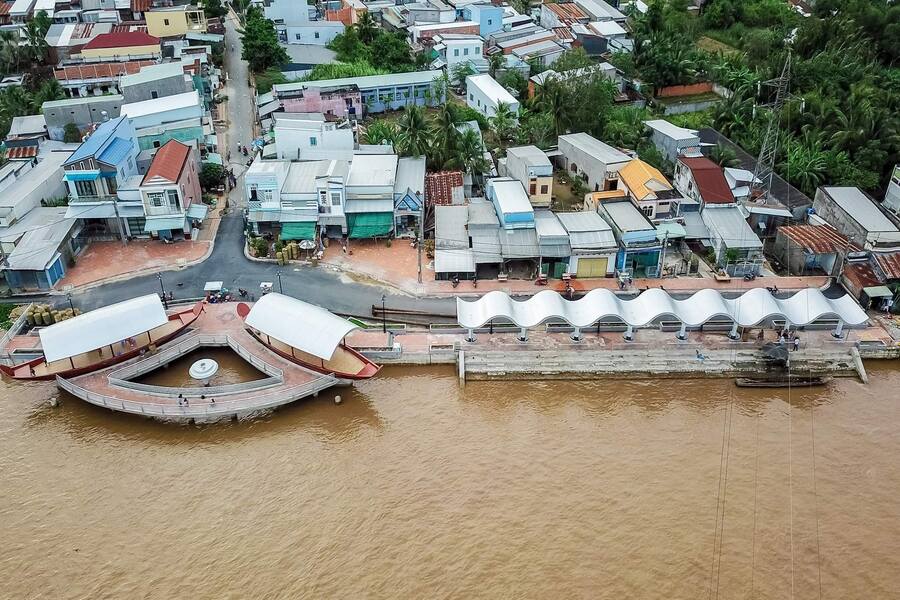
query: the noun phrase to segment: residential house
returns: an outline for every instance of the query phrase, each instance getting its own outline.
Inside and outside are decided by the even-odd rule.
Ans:
[[[123,75],[138,73],[142,67],[155,65],[156,61],[151,59],[130,61],[116,61],[110,58],[110,62],[67,64],[54,69],[54,76],[70,98],[92,98],[96,96],[103,96],[117,93],[120,80]]]
[[[197,222],[202,221],[207,213],[207,206],[202,203],[202,194],[199,181],[199,160],[194,148],[172,139],[159,149],[142,181],[140,186],[145,218],[144,230],[155,237],[168,240],[189,237]]]
[[[434,106],[442,102],[443,98],[436,87],[435,80],[441,75],[441,71],[420,71],[394,74],[277,84],[273,87],[274,99],[281,103],[285,112],[321,112],[338,116],[357,118],[363,116],[363,112],[378,113],[388,110],[397,110],[408,104],[414,103],[421,106]],[[337,98],[329,98],[327,107],[322,105],[326,100],[322,97],[327,90],[351,90],[351,92],[342,91]],[[319,89],[322,93],[311,102],[305,96],[313,89]]]
[[[609,4],[601,0],[573,0],[577,5],[595,21],[613,21],[623,24],[627,21],[627,16]]]
[[[122,95],[108,95],[88,98],[76,98],[45,102],[41,107],[46,124],[48,135],[51,140],[63,141],[66,125],[73,123],[81,132],[94,125],[119,117],[124,99]]]
[[[117,9],[116,0],[81,0],[81,5],[80,20],[84,22],[105,22],[118,24],[120,21],[120,15]],[[37,0],[40,2],[52,2],[52,0]]]
[[[29,19],[32,15],[36,0],[15,0],[9,10],[9,15],[13,23],[23,23]]]
[[[441,171],[439,172],[427,173],[425,177],[425,198],[426,206],[453,205],[463,204],[465,202],[464,189],[464,179],[462,171]]]
[[[528,85],[528,98],[534,98],[542,86],[548,81],[553,79],[564,82],[570,79],[581,79],[597,75],[603,76],[615,83],[620,95],[624,88],[624,82],[614,66],[606,62],[602,62],[596,65],[559,72],[552,69],[547,69],[530,77]]]
[[[540,266],[540,271],[543,275],[553,278],[561,278],[563,274],[568,272],[570,259],[572,252],[568,233],[555,214],[548,210],[537,210],[534,214],[535,230],[538,242]]]
[[[17,181],[21,176],[30,171],[34,164],[30,161],[7,161],[4,165],[0,166],[0,191],[5,189]],[[60,174],[60,184],[61,182],[61,172]]]
[[[549,207],[551,202],[553,189],[553,167],[549,159],[543,151],[533,145],[529,146],[512,147],[507,150],[506,165],[507,175],[519,181],[526,190],[532,206],[537,207]]]
[[[187,143],[203,143],[209,130],[205,127],[203,121],[207,117],[198,92],[192,91],[185,93],[122,105],[121,114],[129,118],[136,130],[137,139],[141,150],[160,147],[170,140],[175,139]]]
[[[182,5],[178,6],[164,6],[144,12],[144,16],[149,34],[158,38],[167,38],[184,36],[189,33],[206,33],[208,26],[206,17],[202,8],[189,5]]]
[[[83,47],[95,38],[101,35],[110,33],[114,27],[112,23],[86,23],[77,22],[73,23],[55,23],[51,25],[45,37],[48,47],[49,63],[57,64],[75,57],[81,54]]]
[[[462,7],[461,15],[464,20],[478,23],[479,27],[479,36],[486,37],[502,29],[504,25],[503,20],[504,12],[504,8],[488,2],[478,2]]]
[[[618,170],[620,188],[625,191],[632,200],[648,218],[652,220],[668,218],[674,214],[673,204],[680,196],[660,171],[640,159],[634,159]]]
[[[532,277],[536,275],[534,271],[540,256],[540,251],[534,217],[535,212],[521,183],[514,179],[498,177],[487,181],[486,198],[493,203],[500,225],[498,232],[504,271],[509,271],[510,267],[517,266],[510,261],[527,261],[524,277]]]
[[[160,39],[141,30],[136,31],[112,32],[96,36],[83,46],[81,50],[81,57],[90,59],[110,59],[156,57],[161,56]]]
[[[137,157],[139,152],[134,128],[127,117],[123,116],[101,123],[87,138],[63,163],[64,176],[69,192],[69,206],[66,218],[76,218],[83,224],[89,236],[110,236],[117,235],[123,238],[128,235],[124,216],[119,213],[117,199],[118,188],[130,177],[138,174]]]
[[[299,6],[291,0],[267,0],[263,5],[263,11],[267,18],[273,21],[280,41],[286,44],[308,44],[324,46],[329,43],[338,35],[344,32],[345,26],[340,20],[316,20],[316,7],[308,6]]]
[[[749,273],[758,274],[762,260],[763,244],[746,220],[746,216],[736,204],[715,204],[707,203],[699,215],[709,230],[709,242],[714,252],[717,265],[724,268],[731,276],[742,276]]]
[[[900,216],[900,165],[896,165],[893,170],[891,176],[885,195],[883,206],[888,210],[894,213],[895,215]]]
[[[751,171],[744,169],[726,167],[724,170],[725,177],[733,196],[738,203],[749,201],[751,197],[752,183],[754,179],[754,175]],[[759,182],[758,177],[755,181]]]
[[[435,36],[446,34],[459,34],[480,35],[480,24],[472,21],[457,21],[449,23],[433,23],[414,25],[408,28],[411,44],[414,50],[420,50],[433,45]]]
[[[468,64],[476,72],[485,72],[489,69],[487,61],[483,55],[484,40],[477,34],[442,34],[434,37],[434,44],[432,51],[436,56],[432,62],[432,69],[446,68],[447,72],[451,76],[460,65]]]
[[[500,270],[503,260],[499,235],[500,223],[493,203],[482,198],[472,198],[468,205],[468,222],[467,229],[469,237],[470,246],[475,259],[477,276],[482,279],[490,279],[496,277]]]
[[[397,155],[374,155],[356,154],[351,163],[346,183],[347,199],[345,207],[347,226],[347,234],[349,238],[367,238],[388,236],[394,232],[394,188],[397,174],[398,160]]]
[[[142,67],[138,73],[121,76],[119,85],[125,103],[129,104],[187,93],[194,90],[194,84],[191,76],[184,72],[181,62],[171,62]]]
[[[462,279],[474,279],[476,275],[477,265],[474,252],[469,246],[469,237],[467,229],[468,215],[468,208],[464,206],[439,205],[434,207],[435,221],[434,264],[435,280],[448,280],[454,277]]]
[[[587,24],[590,20],[590,16],[585,12],[575,3],[570,2],[568,3],[548,3],[540,5],[540,25],[548,29],[552,29],[558,27],[564,27],[568,28],[577,23]]]
[[[29,163],[10,162],[3,166],[4,178],[0,184],[0,230],[10,227],[19,222],[34,210],[41,206],[42,202],[66,197],[67,189],[63,179],[63,163],[70,157],[70,152],[49,152],[33,166]],[[4,247],[4,253],[10,252],[11,248]],[[7,235],[0,231],[0,236]]]
[[[275,145],[277,158],[291,160],[315,160],[329,158],[339,158],[348,154],[352,155],[354,148],[354,140],[353,131],[348,127],[339,127],[337,123],[327,121],[322,113],[274,113],[274,124]]]
[[[883,211],[876,202],[857,187],[822,186],[817,189],[813,203],[813,209],[816,214],[853,242],[868,250],[900,249],[900,229]]]
[[[530,64],[538,64],[545,68],[550,67],[565,51],[567,48],[554,39],[536,41],[532,43],[519,45],[511,49],[511,54],[521,61]]]
[[[735,199],[728,182],[721,167],[706,157],[687,157],[683,156],[678,158],[675,164],[675,171],[674,184],[678,191],[700,203],[701,209],[710,204],[735,204]]]
[[[604,21],[594,21],[585,26],[589,31],[596,34],[604,43],[606,53],[631,53],[634,49],[634,41],[629,32],[625,29],[621,23],[611,20]]]
[[[281,222],[281,214],[282,208],[281,193],[286,181],[291,163],[286,161],[264,161],[258,158],[252,162],[244,174],[244,187],[249,209],[248,220],[252,226],[255,233],[260,234],[260,225],[268,225]]]
[[[772,254],[785,266],[791,275],[806,275],[818,272],[831,276],[839,277],[845,256],[852,251],[860,250],[859,246],[851,243],[849,239],[827,224],[816,225],[808,222],[807,224],[781,226],[777,230]]]
[[[662,119],[644,121],[645,125],[651,130],[651,140],[666,160],[674,163],[679,156],[697,157],[701,156],[700,149],[700,140],[698,131],[680,127]]]
[[[12,118],[9,131],[6,137],[5,145],[9,147],[19,141],[38,141],[44,139],[48,139],[47,127],[45,117],[41,114],[36,115],[18,116]]]
[[[422,221],[424,214],[425,200],[424,196],[425,186],[426,162],[425,156],[419,157],[403,157],[399,159],[394,186],[394,204],[395,234],[399,237],[403,235],[409,235],[416,239],[420,237],[420,227],[424,225]]]
[[[611,227],[619,246],[615,264],[616,271],[626,272],[633,277],[659,277],[661,253],[663,245],[652,222],[629,200],[619,200],[602,201],[598,206],[599,213]]]
[[[616,258],[619,248],[611,226],[596,211],[580,211],[578,212],[561,212],[555,214],[568,234],[571,251],[568,266],[568,272],[576,275],[579,279],[611,276],[615,272]]]
[[[580,177],[585,185],[592,191],[603,191],[616,189],[618,182],[618,171],[632,160],[631,156],[582,132],[558,136],[558,148],[561,155],[562,167],[573,175]]]
[[[286,179],[281,191],[281,210],[279,218],[281,226],[280,236],[281,240],[294,240],[301,239],[314,240],[318,239],[317,226],[321,228],[321,235],[336,238],[342,237],[347,231],[344,209],[346,202],[346,192],[345,185],[350,166],[350,162],[343,160],[318,160],[320,161],[294,162],[290,163]]]
[[[518,117],[519,103],[507,90],[488,74],[470,76],[466,78],[467,105],[481,113],[489,118],[494,116],[500,103],[504,103],[509,109],[514,117]]]
[[[73,263],[73,258],[82,248],[78,239],[80,227],[75,219],[58,218],[28,231],[21,237],[14,250],[5,258],[5,274],[8,286],[15,291],[49,290],[53,288],[65,274],[67,268]]]

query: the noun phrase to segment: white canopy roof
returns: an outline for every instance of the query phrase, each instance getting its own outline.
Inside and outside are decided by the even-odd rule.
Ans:
[[[291,297],[276,293],[270,293],[261,297],[253,306],[245,321],[247,325],[292,347],[325,360],[330,360],[342,339],[357,326],[347,320],[337,316],[322,308]]]
[[[39,331],[43,351],[47,362],[54,362],[104,347],[148,331],[165,324],[168,318],[158,295],[151,294],[106,306],[53,325]]]
[[[742,326],[752,326],[771,318],[785,318],[794,325],[806,325],[824,316],[838,317],[848,325],[859,325],[867,321],[867,315],[850,295],[845,295],[837,299],[828,299],[816,288],[805,289],[785,300],[777,299],[766,289],[754,288],[734,299],[725,299],[717,290],[705,289],[684,300],[675,300],[661,289],[651,289],[630,300],[622,300],[608,289],[595,289],[579,300],[567,301],[557,292],[545,290],[524,301],[516,301],[504,292],[494,291],[475,301],[467,302],[457,298],[457,314],[460,325],[469,328],[479,328],[494,318],[506,319],[521,327],[533,327],[553,318],[561,319],[576,327],[587,327],[604,318],[617,318],[632,326],[643,326],[662,316],[670,316],[690,326],[697,326],[715,318],[728,318]]]

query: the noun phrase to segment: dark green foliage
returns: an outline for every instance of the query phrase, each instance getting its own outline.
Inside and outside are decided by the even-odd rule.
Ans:
[[[77,143],[81,142],[82,136],[80,131],[76,124],[72,122],[69,123],[64,126],[64,136],[63,141],[67,143]]]
[[[242,40],[242,58],[248,62],[251,70],[255,73],[261,73],[272,67],[277,67],[290,61],[285,50],[279,45],[276,31],[272,22],[265,18],[261,10],[252,5],[246,12],[246,24]]]
[[[211,190],[225,183],[225,170],[223,166],[215,163],[203,163],[199,176],[200,185],[203,190]]]

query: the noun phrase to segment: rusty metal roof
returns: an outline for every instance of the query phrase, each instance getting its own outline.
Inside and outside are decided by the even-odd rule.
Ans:
[[[883,253],[879,252],[873,252],[872,256],[878,268],[886,279],[900,279],[900,252]]]
[[[819,226],[806,224],[799,225],[783,226],[778,228],[778,232],[786,236],[796,245],[810,253],[821,254],[860,249],[858,245],[850,242],[848,238],[838,232],[832,227],[828,225]]]

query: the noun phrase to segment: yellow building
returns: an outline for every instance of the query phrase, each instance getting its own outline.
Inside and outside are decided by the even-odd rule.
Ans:
[[[670,216],[672,205],[672,200],[679,196],[673,189],[673,187],[660,171],[640,159],[635,159],[619,169],[619,185],[649,219],[664,218]]]
[[[160,40],[142,31],[127,31],[123,32],[115,32],[98,35],[82,48],[81,53],[82,57],[91,58],[137,57],[156,56],[161,55]]]
[[[203,10],[193,6],[185,5],[153,9],[144,13],[148,31],[151,35],[162,38],[183,36],[188,33],[205,33],[207,29],[207,21]]]

